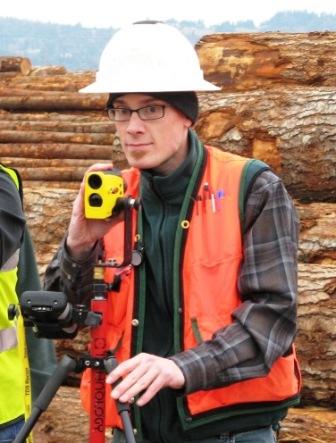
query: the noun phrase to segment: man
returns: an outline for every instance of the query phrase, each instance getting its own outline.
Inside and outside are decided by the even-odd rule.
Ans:
[[[28,229],[25,222],[22,205],[22,190],[20,178],[16,171],[0,164],[0,385],[0,443],[7,443],[12,442],[23,424],[25,415],[30,414],[31,393],[29,367],[32,374],[32,381],[33,397],[37,396],[55,366],[56,361],[52,343],[48,340],[37,340],[33,335],[29,327],[24,330],[21,318],[17,317],[11,321],[8,317],[8,308],[10,304],[17,305],[20,294],[25,290],[38,290],[40,285],[33,247]],[[27,349],[26,346],[26,333],[27,335]]]
[[[300,389],[299,373],[293,345],[296,328],[296,272],[297,220],[292,203],[280,179],[273,174],[266,165],[208,147],[204,147],[192,129],[199,112],[196,92],[219,89],[204,79],[196,53],[188,41],[173,27],[155,22],[139,22],[116,33],[103,51],[96,81],[80,92],[105,92],[110,94],[107,106],[108,115],[115,123],[122,147],[131,169],[123,172],[128,194],[141,199],[137,222],[135,248],[144,249],[142,263],[117,271],[122,283],[109,294],[109,322],[108,346],[115,351],[119,364],[107,377],[108,384],[123,379],[112,391],[111,398],[131,403],[137,441],[156,443],[181,442],[274,442],[276,431],[289,406],[297,403]],[[121,257],[123,224],[116,215],[106,220],[88,220],[83,215],[83,184],[74,204],[70,225],[62,247],[47,271],[46,282],[48,289],[56,289],[60,282],[71,301],[78,302],[89,299],[92,270],[102,242],[106,258]],[[107,425],[114,427],[113,442],[125,441],[113,402],[109,398]],[[83,374],[82,397],[87,408],[86,391],[90,375]],[[108,167],[96,164],[91,171]],[[111,282],[114,278],[107,270],[106,278]]]

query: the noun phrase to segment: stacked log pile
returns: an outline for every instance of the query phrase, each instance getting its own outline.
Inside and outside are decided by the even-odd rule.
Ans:
[[[220,92],[199,94],[201,112],[196,129],[202,140],[229,151],[261,159],[268,163],[284,181],[296,204],[301,221],[299,256],[298,334],[296,342],[303,373],[303,405],[336,406],[336,350],[335,346],[336,324],[336,154],[335,146],[336,136],[336,32],[303,34],[217,34],[203,37],[196,47],[207,79],[222,87]],[[76,93],[79,89],[92,81],[95,74],[91,72],[71,73],[60,67],[9,69],[10,63],[0,64],[0,158],[5,164],[18,168],[24,180],[26,212],[36,246],[41,275],[56,249],[68,223],[72,203],[86,167],[97,161],[108,162],[111,158],[118,167],[126,166],[114,126],[107,119],[103,110],[107,98],[105,94],[85,95]],[[87,339],[82,333],[76,340],[59,342],[58,349],[61,354],[70,348],[82,353]]]
[[[215,82],[222,90],[218,93],[201,95],[202,112],[196,128],[203,141],[215,144],[223,149],[265,161],[281,176],[296,203],[301,220],[299,259],[298,335],[296,341],[303,374],[303,403],[336,406],[336,349],[335,345],[336,329],[336,171],[336,59],[332,54],[336,47],[336,34],[327,32],[304,34],[216,34],[203,37],[196,47],[208,80]]]
[[[64,67],[56,66],[34,68],[28,59],[20,57],[0,57],[0,157],[2,162],[19,170],[24,183],[26,212],[35,239],[41,275],[51,258],[67,225],[69,213],[74,196],[85,171],[92,164],[98,162],[110,162],[112,158],[116,167],[125,167],[126,163],[116,136],[114,124],[107,118],[104,109],[107,98],[107,94],[79,94],[78,90],[94,80],[94,72],[68,73]]]
[[[69,73],[63,67],[37,68],[17,72],[17,66],[23,61],[18,58],[3,58],[0,67],[0,156],[7,165],[17,166],[20,170],[23,179],[36,188],[38,181],[44,182],[66,183],[71,187],[83,178],[83,173],[90,164],[99,161],[110,161],[113,154],[115,164],[121,167],[125,165],[115,133],[114,125],[108,120],[103,110],[107,99],[106,94],[79,94],[78,90],[92,81],[94,77],[93,72]]]

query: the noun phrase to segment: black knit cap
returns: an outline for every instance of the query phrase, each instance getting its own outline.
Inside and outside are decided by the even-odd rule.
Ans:
[[[186,117],[192,121],[192,124],[194,124],[197,118],[198,114],[198,99],[196,93],[193,91],[183,91],[181,92],[141,92],[141,93],[166,102],[176,109],[183,113]],[[119,97],[130,93],[110,93],[109,98],[107,103],[107,107],[112,107],[115,100]]]

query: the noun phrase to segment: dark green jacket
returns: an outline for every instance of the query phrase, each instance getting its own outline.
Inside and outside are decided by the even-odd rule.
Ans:
[[[26,327],[26,336],[32,383],[32,400],[34,401],[39,394],[44,385],[52,373],[56,366],[56,357],[53,343],[51,340],[36,338],[34,335],[31,327]],[[30,290],[40,290],[41,288],[39,276],[35,257],[33,244],[27,226],[24,233],[23,242],[20,251],[20,255],[18,271],[17,293],[19,300],[23,291]]]

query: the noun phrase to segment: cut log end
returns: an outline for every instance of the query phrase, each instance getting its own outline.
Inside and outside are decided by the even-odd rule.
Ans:
[[[22,57],[0,57],[0,72],[18,72],[22,74],[23,75],[27,75],[31,72],[32,66],[31,62],[28,58]]]

